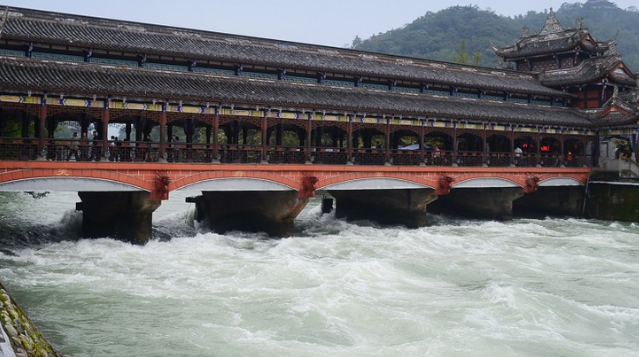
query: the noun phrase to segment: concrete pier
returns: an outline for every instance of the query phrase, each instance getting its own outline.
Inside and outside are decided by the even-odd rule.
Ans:
[[[77,205],[77,209],[83,211],[83,236],[88,238],[109,237],[137,244],[146,244],[152,237],[152,214],[160,205],[160,201],[151,199],[150,193],[146,192],[78,192],[82,202]]]
[[[581,217],[583,210],[585,188],[582,186],[558,186],[556,187],[539,187],[535,192],[527,194],[513,202],[513,215],[520,217],[530,217],[534,218],[548,216],[560,216]]]
[[[428,205],[439,197],[430,189],[397,189],[395,190],[380,190],[328,191],[336,200],[336,207],[335,212],[337,218],[344,218],[350,221],[365,220],[370,220],[385,225],[401,225],[411,228],[415,228],[425,226],[427,222],[426,211]]]
[[[512,219],[513,213],[513,202],[524,195],[522,188],[483,188],[479,189],[471,188],[461,188],[451,190],[450,194],[441,196],[439,199],[429,206],[429,212],[436,213],[450,214],[458,216],[476,219],[485,219],[505,221]]]
[[[308,198],[300,198],[297,191],[290,191],[204,191],[201,196],[188,198],[186,202],[194,202],[196,206],[196,220],[209,227],[212,231],[222,234],[226,232],[235,230],[247,232],[264,232],[273,237],[287,237],[294,234],[294,219],[301,212],[308,202]]]

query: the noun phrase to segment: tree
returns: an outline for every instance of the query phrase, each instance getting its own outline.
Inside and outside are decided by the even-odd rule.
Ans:
[[[456,57],[455,57],[454,61],[463,64],[468,64],[468,54],[466,48],[466,40],[462,39],[459,46]]]

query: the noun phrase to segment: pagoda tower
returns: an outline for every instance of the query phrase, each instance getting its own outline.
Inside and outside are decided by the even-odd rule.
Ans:
[[[604,109],[614,102],[619,104],[619,109],[636,114],[638,104],[631,99],[636,98],[637,84],[637,76],[625,65],[616,49],[615,40],[597,41],[583,24],[581,19],[577,19],[575,27],[566,29],[562,26],[551,8],[544,25],[539,33],[530,33],[526,27],[522,36],[514,45],[507,47],[492,47],[505,66],[517,71],[538,73],[540,81],[545,85],[574,95],[570,105],[582,109]]]

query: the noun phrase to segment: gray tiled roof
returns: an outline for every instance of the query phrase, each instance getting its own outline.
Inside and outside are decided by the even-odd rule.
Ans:
[[[589,35],[587,29],[570,29],[559,33],[555,33],[551,35],[534,35],[522,38],[515,45],[501,48],[494,47],[496,54],[507,59],[511,59],[531,57],[538,55],[546,55],[554,53],[571,52],[577,47],[588,52],[597,52],[602,53],[606,51],[610,48],[610,42],[598,42],[595,46],[589,41],[583,39]]]
[[[367,76],[426,83],[479,88],[490,90],[562,97],[567,94],[542,86],[534,75],[500,70],[364,52],[346,49],[311,45],[178,28],[39,11],[11,7],[2,31],[2,37],[31,42],[41,42],[73,46],[82,48],[115,50],[137,54],[174,56],[189,59],[223,61],[239,64],[250,64],[263,65],[277,68],[296,69],[361,76]]]
[[[581,51],[592,53],[603,53],[610,49],[614,42],[614,40],[606,42],[591,42],[592,38],[589,33],[588,29],[583,27],[581,20],[578,20],[579,28],[564,29],[556,17],[555,13],[551,8],[541,32],[537,34],[529,34],[526,28],[523,36],[513,46],[500,48],[492,46],[497,55],[506,59],[518,59],[540,55],[546,55],[576,51],[577,47]]]
[[[159,100],[170,99],[203,103],[207,102],[254,106],[291,107],[309,110],[395,115],[463,119],[541,125],[590,126],[591,122],[575,110],[566,108],[454,97],[437,97],[425,94],[412,94],[370,89],[333,87],[322,85],[294,84],[277,81],[255,80],[242,77],[224,77],[186,72],[176,72],[139,68],[126,68],[87,63],[74,64],[33,59],[0,57],[0,87],[6,90],[63,92],[69,94],[125,96]]]
[[[603,57],[590,58],[585,60],[577,66],[569,68],[549,71],[544,72],[540,74],[540,79],[543,84],[548,86],[557,87],[572,85],[576,85],[594,82],[606,77],[610,77],[617,83],[623,84],[631,86],[635,86],[636,77],[634,74],[630,76],[616,74],[612,71],[623,62],[619,56],[601,56]]]

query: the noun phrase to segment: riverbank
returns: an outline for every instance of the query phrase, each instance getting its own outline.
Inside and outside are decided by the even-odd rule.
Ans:
[[[0,350],[3,356],[12,357],[59,357],[50,344],[41,334],[33,323],[29,319],[11,297],[0,281],[0,320],[1,324],[0,345]]]

